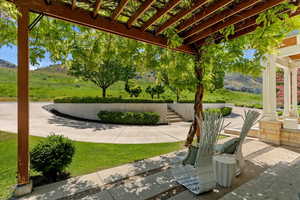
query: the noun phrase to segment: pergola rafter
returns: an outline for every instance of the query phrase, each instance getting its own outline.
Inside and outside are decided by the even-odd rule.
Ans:
[[[232,2],[234,1],[232,0],[220,0],[206,8],[202,11],[199,12],[192,17],[180,24],[176,27],[178,31],[179,32],[183,31],[187,28],[198,22],[208,16],[212,14],[218,10],[218,9],[222,8]]]
[[[93,16],[94,18],[97,17],[99,10],[101,6],[102,0],[96,0],[95,7],[93,12]]]
[[[140,6],[140,7],[128,21],[127,24],[128,27],[130,28],[137,19],[142,15],[143,15],[144,12],[151,7],[151,5],[156,1],[154,0],[148,0],[144,3]]]
[[[256,30],[256,28],[262,26],[261,24],[257,24],[256,21],[259,15],[254,16],[246,20],[235,25],[234,31],[235,29],[235,34],[229,36],[228,39],[234,39],[246,34],[247,34]],[[299,15],[300,13],[300,8],[298,8],[298,9],[294,11],[286,10],[282,11],[280,14],[288,13],[289,17],[293,17]],[[216,43],[217,43],[221,42],[224,37],[223,35],[219,34],[219,36],[215,38]],[[198,44],[202,44],[206,41],[202,39]],[[298,6],[298,5],[299,4],[295,5]]]
[[[144,31],[153,24],[165,14],[170,10],[172,9],[182,1],[180,0],[174,0],[172,1],[163,8],[157,11],[157,13],[143,25],[142,30]]]
[[[197,47],[205,44],[205,40],[210,36],[229,26],[234,25],[237,31],[234,35],[229,36],[229,40],[254,31],[259,26],[256,22],[256,18],[260,13],[277,5],[286,0],[243,0],[236,4],[234,0],[221,0],[211,3],[207,0],[194,0],[191,6],[187,8],[181,4],[182,0],[118,0],[67,0],[6,0],[16,4],[21,14],[18,19],[18,125],[18,185],[25,185],[29,183],[28,164],[28,149],[29,121],[28,88],[29,62],[29,13],[32,12],[103,31],[166,48],[170,48],[168,39],[164,36],[164,32],[171,27],[178,31],[180,37],[184,40],[182,45],[172,49],[174,50],[190,54],[197,54]],[[291,16],[298,15],[300,11],[289,14]],[[139,5],[133,9],[129,6]],[[113,6],[106,6],[109,2]],[[221,34],[217,41],[222,39]],[[297,2],[294,0],[288,0],[291,2]],[[131,5],[130,1],[134,1]]]
[[[72,9],[73,11],[76,7],[76,0],[72,0]]]
[[[216,23],[220,22],[225,19],[243,10],[256,4],[259,0],[251,0],[247,1],[243,1],[236,5],[231,9],[225,10],[221,12],[215,16],[212,17],[202,23],[201,22],[197,25],[183,34],[182,37],[186,39],[187,38],[202,31],[211,26],[216,24]]]
[[[161,33],[169,27],[171,26],[187,15],[191,13],[201,7],[206,3],[207,3],[207,0],[200,0],[196,1],[189,9],[185,9],[178,13],[173,17],[171,18],[160,27],[158,29],[156,32],[156,36],[157,35]]]
[[[120,4],[118,6],[113,13],[112,18],[111,16],[112,20],[116,20],[126,6],[129,1],[130,0],[121,0]]]
[[[253,8],[237,14],[227,19],[225,22],[221,22],[209,28],[204,30],[197,34],[187,39],[186,38],[186,43],[189,44],[191,44],[197,42],[197,41],[207,37],[210,35],[215,33],[225,28],[230,26],[247,19],[266,10],[267,9],[275,6],[281,3],[286,0],[275,0],[273,1],[269,1],[257,5]]]

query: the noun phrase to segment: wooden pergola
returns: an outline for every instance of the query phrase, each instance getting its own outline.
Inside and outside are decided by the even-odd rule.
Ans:
[[[17,5],[21,14],[18,20],[18,185],[25,185],[29,183],[28,162],[29,111],[28,88],[29,56],[29,13],[32,12],[74,23],[129,38],[166,48],[168,47],[168,39],[164,36],[164,32],[170,28],[174,29],[183,40],[183,44],[173,50],[191,54],[197,54],[197,48],[204,44],[207,38],[213,36],[218,43],[224,38],[218,31],[234,24],[235,34],[229,37],[232,39],[251,32],[255,30],[261,24],[256,24],[256,20],[259,14],[286,1],[287,0],[217,0],[213,1],[209,0],[194,0],[190,6],[186,7],[182,0],[7,0]],[[294,16],[300,13],[300,9],[295,11],[285,10],[290,16]],[[299,6],[299,0],[290,0],[295,5]]]

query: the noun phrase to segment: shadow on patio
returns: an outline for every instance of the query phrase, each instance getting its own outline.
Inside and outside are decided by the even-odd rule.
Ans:
[[[100,171],[53,184],[39,187],[31,194],[29,199],[101,199],[110,200],[114,199],[123,200],[140,200],[145,199],[149,200],[160,199],[185,199],[194,200],[198,199],[205,200],[219,199],[220,198],[241,186],[244,187],[251,180],[255,181],[265,176],[265,169],[272,170],[284,162],[291,164],[300,158],[300,154],[283,147],[272,146],[256,140],[250,139],[246,139],[244,146],[246,161],[246,167],[243,174],[235,178],[233,186],[229,188],[216,187],[213,191],[196,196],[189,192],[183,187],[177,184],[171,174],[170,169],[175,166],[185,155],[187,151],[181,151],[140,161]],[[297,176],[290,173],[280,173],[280,176],[284,175],[286,179],[294,179],[300,181],[299,170]],[[286,163],[284,167],[279,169],[286,169],[289,167]],[[251,192],[251,189],[247,189],[245,192]],[[286,174],[290,174],[291,177],[286,177]],[[273,173],[268,173],[269,177]],[[299,184],[299,182],[294,181],[295,183]]]

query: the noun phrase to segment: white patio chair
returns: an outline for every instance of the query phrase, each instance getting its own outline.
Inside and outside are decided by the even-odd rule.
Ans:
[[[172,173],[174,177],[178,183],[184,186],[192,192],[198,194],[212,190],[216,185],[216,181],[214,176],[212,163],[212,159],[214,152],[214,147],[217,141],[218,137],[220,133],[224,127],[224,121],[223,117],[218,114],[214,113],[204,113],[204,119],[201,131],[200,141],[197,145],[197,153],[194,165],[180,165],[176,166],[172,169]]]
[[[260,113],[256,111],[252,110],[247,110],[249,111],[244,111],[244,116],[246,117],[242,117],[244,122],[241,131],[239,138],[234,138],[228,141],[223,144],[220,144],[216,145],[215,150],[217,154],[224,154],[222,153],[230,154],[234,154],[237,161],[236,172],[237,176],[241,174],[245,165],[245,161],[242,152],[242,147],[245,139],[248,133],[253,126],[257,121],[260,115]]]

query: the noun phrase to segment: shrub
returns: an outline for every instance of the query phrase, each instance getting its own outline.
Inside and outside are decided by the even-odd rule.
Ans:
[[[232,108],[230,107],[225,107],[221,108],[211,108],[205,109],[205,112],[216,112],[222,114],[222,116],[227,116],[231,114],[232,110]]]
[[[139,125],[154,125],[158,123],[160,118],[159,114],[152,112],[118,112],[104,111],[100,111],[98,114],[99,119],[104,123],[122,124]]]
[[[243,107],[251,108],[262,109],[262,105],[260,104],[248,104],[238,103],[233,104],[236,106]]]
[[[142,91],[142,88],[139,86],[138,86],[136,81],[132,80],[128,80],[125,85],[125,91],[130,94],[130,97],[138,97]]]
[[[156,94],[155,90],[152,88],[154,87],[148,86],[145,91],[147,92],[145,93],[148,93],[151,97],[153,99],[155,94]]]
[[[156,95],[157,95],[158,100],[159,99],[161,94],[162,94],[166,91],[165,90],[163,85],[157,85],[155,86],[148,86],[146,89],[146,93],[148,93],[151,97],[153,100],[155,94]]]
[[[66,97],[62,98],[58,98],[54,99],[54,103],[173,103],[173,100],[160,100],[142,99],[130,99],[114,98],[110,98],[92,97]]]
[[[44,140],[40,142],[31,150],[30,155],[31,168],[37,171],[42,173],[47,178],[56,180],[57,175],[61,174],[72,161],[72,158],[75,152],[75,147],[70,139],[60,135],[50,135]]]
[[[220,109],[223,116],[227,116],[231,114],[232,112],[232,108],[230,107],[224,107]]]
[[[159,99],[161,94],[163,94],[165,91],[164,86],[160,85],[156,85],[154,88],[155,91],[157,95],[158,100]]]
[[[204,100],[203,103],[226,103],[226,101],[222,100]],[[194,103],[194,100],[181,100],[177,103]]]

